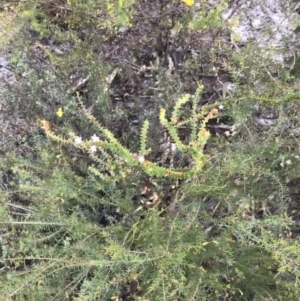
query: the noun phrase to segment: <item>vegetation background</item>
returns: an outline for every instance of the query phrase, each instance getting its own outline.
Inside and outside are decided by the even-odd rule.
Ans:
[[[299,128],[299,64],[297,43],[289,40],[280,49],[260,48],[253,40],[245,43],[233,32],[239,21],[239,15],[221,16],[235,1],[154,0],[117,0],[51,0],[1,1],[1,52],[9,57],[9,65],[1,63],[2,69],[8,70],[1,84],[0,241],[0,301],[18,301],[67,300],[77,301],[108,300],[200,300],[299,300],[300,263],[299,252],[299,181],[300,177]],[[282,61],[273,60],[274,51],[283,57]]]

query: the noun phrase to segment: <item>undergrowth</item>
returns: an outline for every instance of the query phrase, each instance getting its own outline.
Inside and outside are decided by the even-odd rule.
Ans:
[[[64,300],[82,301],[99,300],[299,300],[299,210],[298,206],[300,165],[298,128],[299,90],[298,80],[290,74],[289,66],[277,63],[250,44],[240,49],[237,41],[226,42],[227,32],[238,19],[222,20],[221,15],[229,3],[220,0],[213,11],[204,0],[199,7],[194,1],[154,1],[151,10],[145,1],[81,1],[41,0],[21,2],[5,9],[14,11],[19,30],[18,39],[10,42],[11,60],[17,82],[7,84],[0,93],[6,110],[3,114],[8,138],[1,144],[0,251],[0,299],[17,301]],[[232,82],[234,89],[229,89],[212,80],[214,72]],[[128,53],[125,58],[119,41]]]

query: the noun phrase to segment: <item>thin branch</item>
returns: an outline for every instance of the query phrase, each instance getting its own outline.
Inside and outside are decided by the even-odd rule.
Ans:
[[[55,223],[39,222],[0,222],[0,224],[9,225],[52,225],[65,226],[68,224],[62,223]]]

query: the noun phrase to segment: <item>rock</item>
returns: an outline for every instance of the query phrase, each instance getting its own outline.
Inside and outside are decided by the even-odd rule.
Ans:
[[[283,62],[284,51],[280,51],[279,55],[275,49],[282,49],[287,40],[289,44],[296,41],[296,37],[294,31],[297,25],[296,24],[299,17],[297,13],[292,7],[293,1],[267,0],[260,0],[244,1],[234,0],[229,9],[222,13],[222,18],[225,20],[239,16],[239,24],[233,27],[232,39],[244,44],[250,41],[254,41],[257,45],[257,46],[267,50],[275,62]]]
[[[14,74],[10,67],[9,62],[9,56],[6,54],[2,55],[0,55],[0,89],[5,87],[4,86],[8,83],[12,83],[14,80]]]

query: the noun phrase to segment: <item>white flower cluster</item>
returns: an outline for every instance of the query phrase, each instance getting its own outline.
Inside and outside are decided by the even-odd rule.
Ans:
[[[82,142],[82,137],[77,136],[76,138],[75,136],[75,141],[74,139],[75,144],[81,144]]]
[[[288,160],[284,161],[283,160],[280,164],[281,168],[282,167],[286,166],[284,165],[288,166],[292,164],[292,162],[289,158]]]
[[[76,136],[74,140],[74,143],[78,145],[82,143],[83,141],[82,142],[82,137],[80,136]],[[95,134],[91,137],[91,140],[95,143],[100,142],[100,138]],[[96,145],[92,145],[90,148],[90,151],[91,153],[95,153],[97,151],[97,147]]]
[[[92,141],[95,142],[99,142],[100,140],[100,139],[95,133],[91,138]]]

